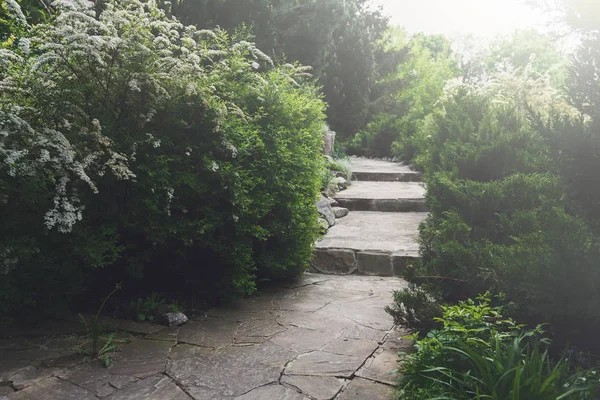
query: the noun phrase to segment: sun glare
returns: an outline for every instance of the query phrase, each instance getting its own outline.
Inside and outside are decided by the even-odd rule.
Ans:
[[[383,6],[384,12],[391,16],[392,23],[402,26],[410,32],[422,32],[436,34],[445,34],[449,36],[471,34],[482,36],[492,36],[509,33],[515,30],[534,27],[544,29],[548,22],[548,18],[540,11],[529,6],[522,0],[379,0],[375,1]]]

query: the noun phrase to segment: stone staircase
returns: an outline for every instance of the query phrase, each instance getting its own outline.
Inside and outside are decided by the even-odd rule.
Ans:
[[[424,197],[425,189],[421,183],[421,174],[404,165],[386,161],[357,158],[352,158],[353,174],[353,182],[349,189],[339,193],[335,198],[339,205],[350,210],[350,214],[346,217],[338,220],[316,247],[312,267],[314,271],[327,274],[358,274],[382,276],[403,276],[405,268],[418,256],[418,225],[428,216]]]

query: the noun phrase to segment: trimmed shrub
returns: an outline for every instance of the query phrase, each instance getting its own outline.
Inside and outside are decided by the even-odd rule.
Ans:
[[[23,28],[23,34],[0,48],[0,189],[1,193],[0,300],[2,315],[49,307],[56,309],[83,292],[100,294],[120,279],[131,285],[161,285],[162,291],[189,285],[197,292],[219,292],[222,298],[253,292],[257,279],[276,279],[301,273],[306,266],[319,230],[314,202],[319,192],[324,104],[303,67],[286,64],[278,67],[254,45],[218,30],[199,30],[167,17],[151,3],[124,0],[109,4],[97,18],[92,10],[57,1],[60,12],[52,23]]]
[[[539,128],[524,99],[539,99],[533,108],[539,111],[535,116],[539,121],[549,121],[552,109],[567,119],[571,110],[536,86],[539,82],[517,76],[513,80],[525,79],[523,93],[511,91],[520,86],[504,76],[500,88],[494,85],[459,85],[448,90],[443,112],[436,114],[427,124],[429,145],[420,156],[426,171],[427,201],[431,211],[429,219],[421,226],[420,235],[422,261],[417,268],[414,280],[435,284],[446,301],[458,301],[490,289],[497,293],[504,292],[516,304],[518,315],[527,320],[550,322],[561,340],[569,338],[583,344],[589,341],[600,320],[596,311],[600,305],[600,270],[596,264],[600,251],[591,219],[587,219],[568,201],[569,195],[559,174],[560,164],[554,144]]]

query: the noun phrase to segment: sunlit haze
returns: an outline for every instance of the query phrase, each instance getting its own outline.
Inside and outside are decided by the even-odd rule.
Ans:
[[[516,30],[533,27],[542,29],[547,25],[548,19],[541,11],[525,4],[523,0],[375,0],[376,3],[382,5],[385,13],[389,15],[393,24],[402,26],[410,32],[422,32],[434,34],[444,34],[450,36],[472,34],[479,36],[495,36],[501,34],[506,34]]]

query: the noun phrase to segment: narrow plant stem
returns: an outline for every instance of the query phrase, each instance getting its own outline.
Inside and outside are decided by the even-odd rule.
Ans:
[[[114,293],[120,289],[120,285],[116,285],[112,292],[109,293],[108,296],[106,296],[103,302],[98,310],[96,315],[95,318],[95,322],[97,323],[102,310],[108,300]]]

